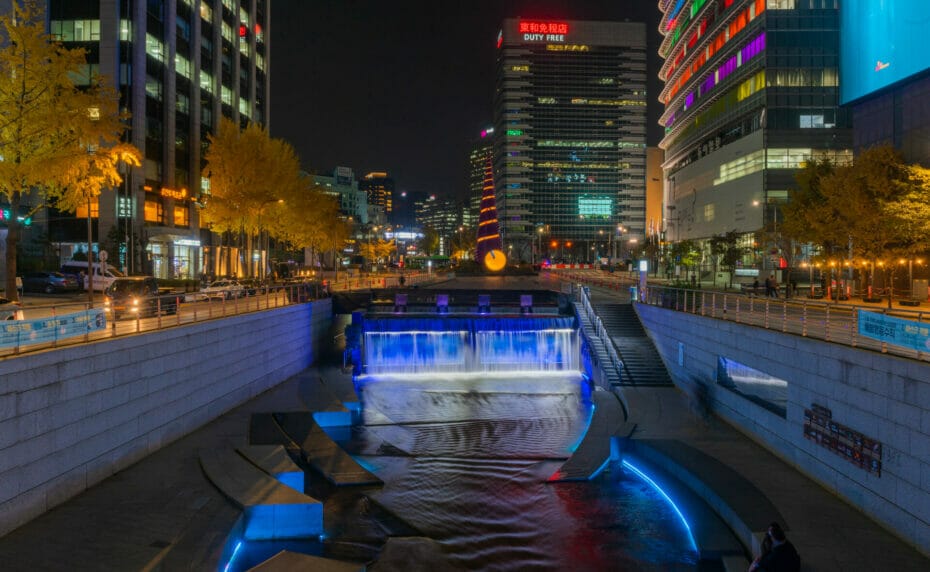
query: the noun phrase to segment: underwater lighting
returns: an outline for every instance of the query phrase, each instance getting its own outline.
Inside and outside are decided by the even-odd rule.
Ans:
[[[241,548],[243,543],[239,541],[236,546],[229,560],[223,570],[225,572],[229,571],[238,552]]]
[[[669,505],[676,513],[680,519],[686,530],[691,547],[696,553],[698,550],[691,528],[683,514],[676,504],[665,492],[658,484],[642,471],[626,460],[622,460],[622,465],[630,470],[653,488],[657,492],[662,496]]]

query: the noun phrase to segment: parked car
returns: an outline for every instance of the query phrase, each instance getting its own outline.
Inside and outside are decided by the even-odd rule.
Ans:
[[[207,287],[200,290],[202,297],[209,300],[214,299],[230,299],[245,296],[247,291],[240,283],[234,280],[216,280]]]
[[[171,293],[170,288],[159,288],[157,279],[153,277],[124,277],[115,279],[105,291],[105,308],[114,320],[124,316],[137,317],[153,317],[160,313],[171,314],[177,314],[180,294]]]
[[[24,291],[49,293],[78,291],[82,288],[75,276],[64,274],[60,272],[31,272],[23,275],[22,279]]]
[[[19,303],[0,297],[0,320],[20,320],[24,319],[23,313]]]
[[[111,265],[107,264],[102,265],[97,262],[93,262],[93,269],[94,273],[93,280],[93,289],[96,291],[103,291],[113,283],[113,281],[124,276],[121,272]],[[84,261],[72,261],[65,261],[61,267],[61,273],[70,274],[77,276],[83,275],[83,283],[80,287],[87,291],[89,285],[88,266],[88,262]]]

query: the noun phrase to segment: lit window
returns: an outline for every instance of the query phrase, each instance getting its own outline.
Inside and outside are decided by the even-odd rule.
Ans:
[[[191,77],[191,64],[189,60],[180,54],[176,54],[175,58],[175,62],[176,72],[180,75],[188,79],[192,78]]]
[[[88,216],[88,211],[87,204],[86,202],[76,207],[75,217],[81,219],[86,219]],[[99,218],[99,199],[91,201],[91,205],[90,218]]]
[[[222,22],[222,38],[232,43],[233,36],[232,29],[226,22]]]
[[[239,100],[239,110],[240,114],[245,116],[251,118],[251,109],[248,100],[243,98]]]
[[[122,19],[120,22],[120,41],[132,42],[132,20]]]
[[[156,37],[150,34],[146,34],[146,53],[158,61],[164,61],[164,44]]]
[[[704,205],[704,220],[707,222],[712,222],[715,217],[715,206],[712,202],[711,204]]]
[[[51,35],[60,42],[78,42],[99,41],[100,37],[100,24],[99,20],[54,20],[49,22],[49,30]]]
[[[174,216],[174,226],[179,227],[186,227],[190,226],[189,215],[189,209],[185,206],[175,206],[173,210]]]
[[[146,200],[144,206],[144,218],[145,222],[163,224],[164,220],[164,214],[163,207],[160,201],[152,200]]]
[[[232,106],[232,92],[227,86],[222,86],[221,93],[221,99],[222,103]]]
[[[206,22],[211,23],[213,19],[213,12],[211,7],[204,2],[201,2],[200,9],[200,15],[202,20]]]
[[[264,71],[265,69],[265,63],[263,55],[261,53],[257,53],[255,58],[256,66],[258,69]]]
[[[200,73],[200,88],[208,93],[213,94],[213,78],[208,72],[201,70]]]

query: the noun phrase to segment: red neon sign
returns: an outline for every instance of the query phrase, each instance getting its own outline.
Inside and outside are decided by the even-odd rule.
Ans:
[[[248,30],[248,28],[244,25],[240,25],[239,28],[239,36],[242,38],[246,37]]]
[[[519,21],[519,33],[532,33],[555,34],[567,34],[569,29],[568,24],[563,22],[546,22],[524,21]]]

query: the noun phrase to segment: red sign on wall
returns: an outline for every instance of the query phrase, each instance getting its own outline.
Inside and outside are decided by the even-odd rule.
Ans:
[[[567,34],[569,27],[567,23],[561,22],[547,22],[525,21],[519,21],[519,33],[531,33],[554,34]]]

